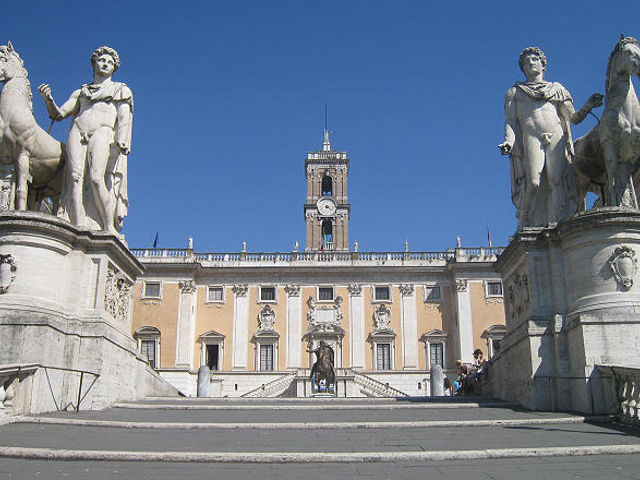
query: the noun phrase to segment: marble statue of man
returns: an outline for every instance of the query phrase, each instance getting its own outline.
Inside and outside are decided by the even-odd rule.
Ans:
[[[97,228],[114,234],[122,228],[122,221],[128,211],[127,180],[127,156],[130,152],[133,104],[132,91],[123,83],[113,81],[112,76],[120,65],[119,55],[113,48],[103,46],[95,50],[91,57],[94,81],[73,92],[68,100],[61,107],[55,103],[49,85],[43,84],[37,89],[45,101],[51,120],[59,121],[67,117],[72,117],[67,143],[67,159],[65,185],[65,206],[72,223],[90,228]],[[93,225],[88,217],[95,219]],[[88,182],[91,188],[84,188]]]
[[[593,94],[579,111],[575,111],[571,95],[560,83],[543,80],[547,63],[545,54],[536,46],[523,49],[519,59],[519,65],[526,78],[526,82],[518,82],[505,93],[505,141],[499,145],[502,155],[511,155],[512,197],[518,210],[519,228],[544,226],[561,220],[576,212],[577,201],[575,189],[575,178],[571,163],[573,148],[570,125],[580,123],[593,108],[602,104],[602,94]]]

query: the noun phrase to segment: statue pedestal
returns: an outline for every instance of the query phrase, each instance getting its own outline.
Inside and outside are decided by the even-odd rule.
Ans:
[[[608,398],[595,365],[640,366],[640,279],[637,272],[636,255],[640,255],[640,211],[622,208],[605,208],[586,212],[561,222],[555,228],[530,228],[518,233],[495,264],[503,279],[505,300],[507,333],[489,374],[492,393],[501,398],[520,402],[528,408],[543,410],[567,410],[588,413],[610,413],[612,400]]]
[[[11,379],[11,368],[4,368],[5,389],[14,384],[13,414],[32,413],[77,407],[79,397],[82,409],[104,408],[118,400],[134,400],[152,392],[170,394],[175,393],[149,366],[138,354],[137,344],[131,336],[131,290],[137,276],[142,273],[142,266],[119,239],[112,235],[81,229],[55,217],[34,212],[12,212],[0,213],[0,336],[2,343],[0,350],[0,366],[14,366],[37,365],[37,369],[27,383],[18,375]]]

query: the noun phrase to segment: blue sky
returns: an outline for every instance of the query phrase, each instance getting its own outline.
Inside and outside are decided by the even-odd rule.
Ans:
[[[571,92],[578,109],[594,91],[602,92],[607,58],[621,33],[640,37],[640,2],[511,2],[353,1],[285,1],[97,2],[73,2],[11,2],[3,7],[3,44],[11,40],[25,62],[33,88],[47,81],[60,104],[81,84],[91,79],[89,56],[95,47],[108,44],[119,51],[123,65],[113,78],[127,83],[135,93],[134,134],[129,164],[130,211],[124,229],[130,247],[149,247],[158,231],[161,248],[186,247],[188,237],[193,235],[196,250],[204,252],[238,251],[244,239],[250,251],[290,251],[296,239],[304,247],[305,153],[321,148],[325,103],[329,108],[329,126],[333,148],[350,153],[349,197],[352,207],[349,241],[357,240],[361,251],[399,251],[407,237],[411,251],[438,251],[454,245],[458,234],[464,246],[486,245],[488,224],[494,244],[506,244],[517,226],[511,201],[507,157],[500,157],[497,146],[503,139],[503,94],[522,75],[517,65],[518,54],[525,46],[539,45],[548,56],[547,80],[560,81]],[[42,99],[36,93],[33,112],[45,129],[49,123]],[[68,127],[68,120],[55,125],[51,133],[64,142]],[[573,130],[575,137],[584,133],[596,122],[591,116]]]

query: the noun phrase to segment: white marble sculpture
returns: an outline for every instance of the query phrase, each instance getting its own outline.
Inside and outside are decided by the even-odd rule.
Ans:
[[[579,124],[593,108],[602,104],[602,94],[593,94],[582,108],[576,112],[569,92],[559,83],[544,81],[547,63],[545,54],[537,47],[528,47],[520,54],[519,65],[526,78],[526,82],[518,82],[508,90],[505,96],[505,140],[499,147],[503,155],[511,155],[512,199],[518,211],[519,228],[543,226],[554,223],[574,213],[577,205],[575,176],[570,165],[573,151],[570,123]]]
[[[45,101],[51,120],[59,121],[67,117],[72,117],[67,143],[67,160],[65,180],[65,206],[71,222],[77,225],[113,233],[120,230],[128,209],[127,182],[127,156],[130,152],[133,104],[132,91],[123,83],[113,81],[112,76],[121,64],[118,53],[110,47],[101,47],[92,52],[91,61],[93,72],[93,82],[74,91],[66,102],[59,107],[55,102],[48,84],[43,84],[37,89]]]
[[[0,46],[0,82],[4,83],[0,97],[0,165],[1,177],[0,211],[13,210],[39,209],[46,198],[50,201],[49,208],[56,212],[60,191],[60,172],[63,161],[63,145],[53,138],[38,125],[32,113],[31,90],[27,71],[24,67],[24,63],[9,41],[6,46]]]
[[[578,194],[582,205],[587,191],[594,191],[602,196],[602,204],[606,206],[621,206],[638,208],[633,179],[638,169],[636,161],[640,156],[640,105],[631,80],[632,75],[640,75],[640,46],[635,38],[621,36],[620,40],[613,49],[608,61],[605,85],[606,98],[604,111],[600,122],[586,135],[576,140],[574,165],[578,174]]]

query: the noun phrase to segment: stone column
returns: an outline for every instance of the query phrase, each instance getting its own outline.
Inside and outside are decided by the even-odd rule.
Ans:
[[[248,285],[236,285],[233,287],[234,297],[233,336],[232,341],[232,370],[243,370],[247,368],[248,360],[248,329],[249,317],[248,298],[247,294],[248,290]]]
[[[352,284],[348,286],[349,296],[349,312],[350,316],[349,320],[350,350],[351,355],[349,367],[356,369],[365,369],[365,338],[366,334],[365,329],[365,317],[364,298],[362,294],[362,286],[359,284]]]
[[[176,351],[176,367],[192,369],[194,361],[195,335],[196,301],[196,286],[192,280],[179,281],[179,286],[180,292],[178,306],[177,332]]]
[[[402,338],[402,351],[403,369],[408,370],[417,369],[418,365],[418,346],[417,323],[417,310],[414,285],[405,285],[399,287],[401,294],[401,316]]]
[[[285,290],[287,295],[286,312],[286,345],[285,368],[289,369],[302,368],[301,348],[302,336],[302,303],[300,293],[300,286],[296,285],[286,285]]]
[[[454,337],[456,359],[460,359],[465,363],[471,363],[473,360],[473,338],[471,304],[470,294],[468,280],[464,279],[455,279],[456,297],[456,309],[457,313],[456,330]]]

